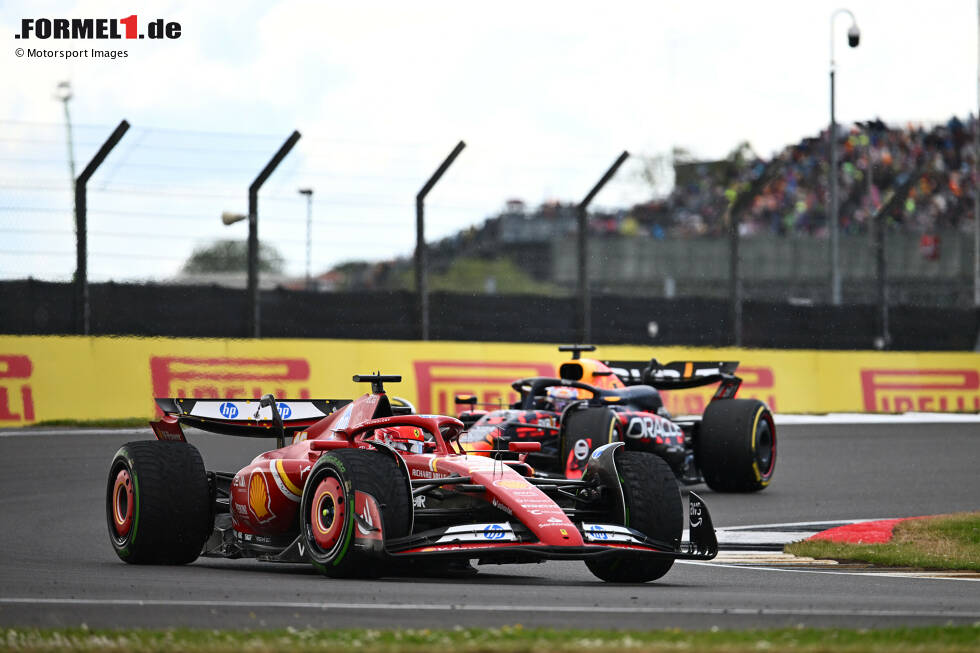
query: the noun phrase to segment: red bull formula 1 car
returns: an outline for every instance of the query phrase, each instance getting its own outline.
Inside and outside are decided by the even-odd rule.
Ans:
[[[239,400],[172,398],[156,399],[165,416],[151,425],[158,440],[126,443],[117,453],[110,466],[105,502],[111,544],[122,561],[140,564],[186,564],[202,555],[229,558],[252,557],[271,562],[309,562],[327,577],[370,577],[443,567],[475,559],[482,563],[523,563],[554,559],[582,559],[597,578],[615,582],[646,582],[663,576],[678,558],[710,560],[718,551],[709,511],[694,492],[689,498],[690,542],[681,542],[684,509],[673,473],[662,459],[650,453],[628,450],[621,441],[594,448],[579,479],[538,478],[520,456],[540,450],[539,442],[511,442],[507,451],[520,455],[515,461],[466,454],[458,442],[464,425],[454,417],[411,414],[411,408],[389,399],[382,386],[401,377],[372,375],[353,378],[372,383],[372,391],[355,400]],[[279,447],[260,455],[238,472],[207,471],[196,448],[186,442],[182,426],[239,436],[277,437]]]
[[[613,442],[624,443],[626,451],[649,452],[666,461],[680,482],[690,485],[703,482],[718,492],[749,492],[762,490],[771,482],[776,462],[776,431],[772,414],[763,402],[753,399],[735,399],[742,380],[734,375],[738,362],[675,362],[663,365],[655,361],[602,361],[581,357],[582,352],[596,349],[590,345],[560,346],[560,351],[572,351],[573,358],[559,366],[559,378],[535,377],[516,380],[511,386],[521,396],[513,406],[494,410],[476,410],[476,396],[457,396],[456,402],[470,407],[458,416],[468,426],[460,440],[469,452],[506,458],[509,443],[541,442],[542,450],[527,457],[539,473],[580,479],[595,448]],[[718,387],[702,417],[672,418],[665,408],[658,391],[688,389],[718,383]]]

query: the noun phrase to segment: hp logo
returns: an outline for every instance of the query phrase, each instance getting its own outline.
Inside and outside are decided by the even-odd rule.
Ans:
[[[502,539],[505,534],[503,527],[497,524],[490,524],[484,529],[483,534],[486,539],[493,540]]]
[[[227,419],[233,419],[237,417],[239,412],[237,408],[233,403],[229,402],[225,402],[219,405],[219,411],[222,416]]]

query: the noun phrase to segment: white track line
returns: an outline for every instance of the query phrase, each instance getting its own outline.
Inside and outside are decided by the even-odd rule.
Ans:
[[[749,564],[733,564],[717,563],[709,561],[700,561],[678,560],[677,563],[701,566],[707,566],[732,569],[797,573],[825,574],[854,576],[898,578],[924,580],[952,580],[974,582],[980,582],[980,577],[967,577],[932,575],[927,571],[887,572],[834,571],[823,568],[810,570],[805,569],[770,566],[757,566]],[[945,572],[935,572],[940,575]]]
[[[152,436],[152,432],[149,427],[143,428],[90,428],[36,429],[32,428],[26,429],[0,429],[0,437],[51,436],[59,435],[76,437],[80,436],[109,434],[114,435],[139,435]]]
[[[774,420],[777,425],[843,425],[888,424],[937,423],[980,423],[980,414],[974,413],[941,413],[909,412],[900,414],[848,413],[813,414],[774,414]]]
[[[0,597],[0,605],[41,605],[147,607],[178,607],[295,609],[314,610],[344,610],[493,612],[651,614],[816,616],[918,617],[980,619],[980,611],[944,611],[880,610],[857,609],[841,610],[817,609],[727,608],[696,608],[641,606],[571,606],[456,604],[378,603],[282,602],[256,601],[193,600],[85,599],[31,598],[27,597]]]

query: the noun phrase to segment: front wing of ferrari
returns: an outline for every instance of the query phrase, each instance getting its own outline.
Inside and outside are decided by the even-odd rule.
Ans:
[[[623,525],[583,522],[573,522],[585,544],[547,545],[540,542],[527,527],[517,522],[477,523],[434,529],[386,541],[386,553],[393,558],[408,558],[441,556],[459,558],[479,558],[483,561],[538,561],[551,559],[582,560],[626,553],[680,559],[708,560],[717,556],[718,546],[710,515],[702,499],[692,491],[690,495],[690,540],[675,546],[671,543],[654,540],[640,532]]]

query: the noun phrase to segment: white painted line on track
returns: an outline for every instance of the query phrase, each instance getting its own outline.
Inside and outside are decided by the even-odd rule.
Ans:
[[[854,413],[807,414],[774,414],[774,420],[777,425],[843,425],[888,424],[939,423],[980,423],[980,413],[943,413],[909,412],[898,414]]]
[[[795,527],[802,530],[806,527],[824,527],[832,525],[843,525],[883,520],[892,518],[879,517],[874,518],[850,519],[844,519],[816,521],[789,522],[720,527],[716,527],[716,530],[721,531],[754,530],[780,528],[788,528]],[[825,530],[825,528],[819,528],[816,530]]]
[[[951,618],[980,619],[980,611],[934,611],[859,609],[836,610],[824,609],[726,608],[694,608],[647,606],[624,606],[510,605],[454,604],[306,602],[237,601],[217,600],[168,600],[37,598],[20,597],[0,597],[0,605],[39,605],[149,607],[178,607],[296,609],[322,610],[445,611],[490,612],[575,613],[732,615],[906,617]]]
[[[53,436],[59,435],[76,437],[83,435],[107,434],[114,435],[143,435],[152,436],[152,432],[149,427],[143,428],[90,428],[39,429],[0,429],[0,437]]]
[[[976,582],[980,582],[980,576],[967,576],[945,575],[953,572],[903,571],[886,572],[882,571],[846,571],[828,570],[824,568],[816,569],[811,569],[788,568],[772,566],[757,566],[750,564],[730,564],[705,561],[677,560],[677,564],[685,564],[699,566],[708,566],[721,568],[764,571],[857,576],[880,578],[897,578],[935,580],[952,580]]]

